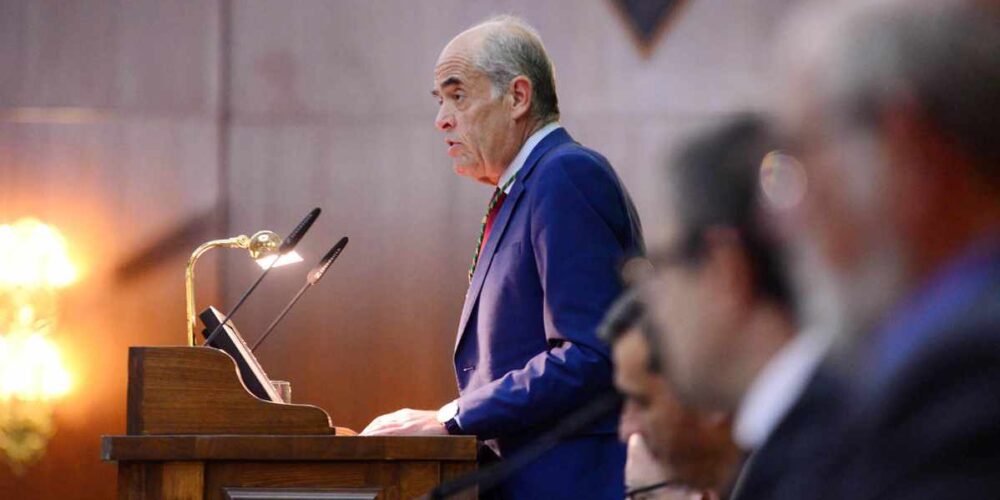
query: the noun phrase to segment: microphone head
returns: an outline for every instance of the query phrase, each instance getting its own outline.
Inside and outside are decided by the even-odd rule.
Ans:
[[[312,210],[287,236],[279,247],[278,251],[281,256],[293,250],[301,239],[320,215],[321,209],[317,207]]]
[[[316,267],[309,272],[307,279],[310,285],[316,284],[324,275],[338,257],[349,241],[348,237],[345,236],[340,239],[327,253]]]

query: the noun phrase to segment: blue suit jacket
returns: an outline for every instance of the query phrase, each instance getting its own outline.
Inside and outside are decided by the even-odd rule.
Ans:
[[[839,489],[826,488],[829,498],[880,499],[1000,498],[1000,238],[973,250],[949,266],[894,314],[890,326],[873,336],[875,347],[869,354],[871,361],[861,373],[864,379],[856,382],[847,421],[839,441],[843,444],[839,467],[827,477],[838,477]]]
[[[624,257],[644,251],[639,220],[624,187],[604,157],[574,142],[564,129],[557,129],[544,138],[530,153],[499,212],[467,292],[456,341],[454,361],[460,395],[458,421],[463,432],[491,441],[501,457],[508,456],[594,397],[612,389],[612,371],[608,346],[597,338],[596,329],[611,302],[622,291],[617,270]],[[503,496],[522,498],[622,498],[624,449],[616,440],[617,415],[599,421],[578,437],[560,445],[502,485]]]
[[[957,260],[893,313],[886,327],[870,334],[860,363],[818,373],[798,404],[749,465],[737,499],[851,500],[969,498],[1000,498],[1000,316],[1000,245],[996,241]]]

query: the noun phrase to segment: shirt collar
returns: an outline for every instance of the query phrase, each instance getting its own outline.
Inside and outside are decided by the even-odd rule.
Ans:
[[[765,366],[751,384],[746,394],[741,401],[735,416],[733,435],[735,443],[746,451],[754,450],[763,444],[798,400],[808,382],[825,356],[830,343],[829,336],[824,336],[812,331],[802,331],[776,353]]]
[[[505,170],[498,182],[498,187],[504,187],[504,193],[508,195],[514,183],[513,179],[522,167],[533,149],[547,136],[552,132],[562,127],[558,122],[551,122],[535,132],[527,139],[518,153]]]

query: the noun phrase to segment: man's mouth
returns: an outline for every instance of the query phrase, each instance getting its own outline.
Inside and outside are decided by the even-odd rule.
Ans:
[[[461,144],[459,142],[446,139],[446,143],[448,146],[447,152],[449,156],[453,157],[457,155]]]

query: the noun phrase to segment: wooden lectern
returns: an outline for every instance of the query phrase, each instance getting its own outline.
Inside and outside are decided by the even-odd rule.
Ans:
[[[362,437],[345,428],[331,427],[329,416],[316,406],[273,403],[256,398],[245,389],[233,359],[223,351],[205,347],[132,347],[129,352],[129,373],[127,403],[127,435],[102,437],[102,459],[117,462],[119,499],[295,500],[302,499],[408,499],[424,495],[440,483],[476,469],[476,444],[475,437]],[[462,498],[476,498],[474,490]]]

